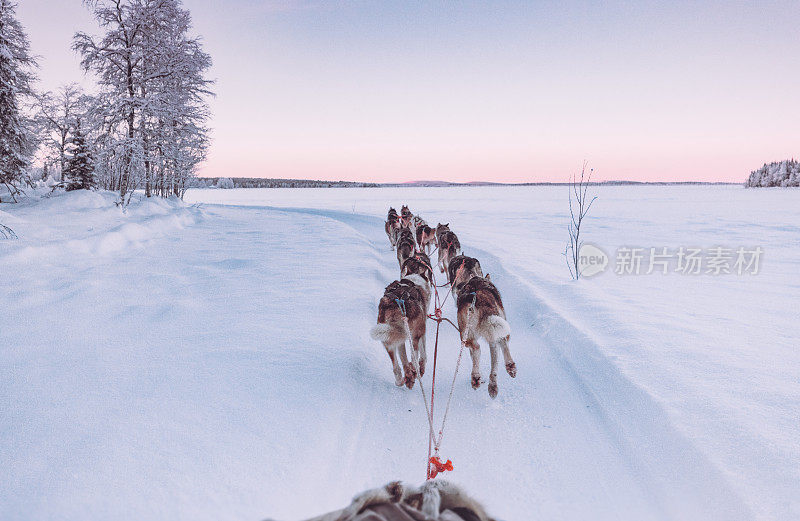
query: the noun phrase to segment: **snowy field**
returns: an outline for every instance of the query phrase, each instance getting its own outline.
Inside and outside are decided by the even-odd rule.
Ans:
[[[161,201],[135,202],[125,215],[112,205],[113,194],[83,192],[0,207],[0,222],[14,228],[20,240],[0,242],[0,520],[220,520],[299,519],[344,506],[355,492],[397,479],[418,483],[424,479],[428,429],[419,391],[396,387],[385,350],[368,336],[384,286],[399,276],[397,263],[382,228],[386,209],[406,203],[432,224],[449,222],[467,254],[477,257],[501,291],[512,329],[511,349],[519,371],[516,380],[500,373],[498,399],[470,388],[468,364],[459,373],[441,454],[456,464],[448,478],[465,486],[503,520],[791,520],[800,518],[800,298],[800,192],[793,189],[748,190],[733,186],[657,187],[600,187],[584,236],[612,256],[607,273],[571,282],[562,254],[566,240],[566,187],[191,190],[186,204]],[[763,248],[756,275],[656,273],[620,275],[613,273],[617,248]],[[445,327],[440,340],[438,387],[446,390],[458,355],[458,335]],[[483,350],[482,370],[488,373],[488,352]],[[456,314],[450,301],[444,314]]]

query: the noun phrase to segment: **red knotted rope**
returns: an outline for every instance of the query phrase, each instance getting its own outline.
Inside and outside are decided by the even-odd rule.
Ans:
[[[428,479],[431,479],[435,478],[437,474],[447,471],[452,471],[454,467],[451,460],[448,459],[445,464],[441,462],[438,456],[434,456],[429,458],[429,475]]]

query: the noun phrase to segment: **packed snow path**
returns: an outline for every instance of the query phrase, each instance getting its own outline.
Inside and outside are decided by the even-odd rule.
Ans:
[[[206,205],[201,209],[167,208],[163,217],[145,217],[135,226],[86,231],[73,240],[48,239],[42,247],[18,243],[2,251],[0,290],[0,301],[6,302],[0,321],[0,395],[6,404],[1,426],[0,519],[242,519],[299,519],[343,506],[355,492],[397,479],[418,482],[424,479],[428,430],[418,389],[396,388],[384,348],[368,336],[384,286],[399,275],[379,218],[335,211]],[[507,271],[491,253],[466,243],[464,252],[478,257],[502,293],[512,328],[511,348],[520,373],[515,380],[500,372],[498,399],[490,400],[484,384],[477,392],[469,386],[468,362],[459,375],[441,453],[457,467],[446,477],[464,485],[501,519],[748,519],[752,516],[717,471],[677,432],[651,398],[620,375],[587,338],[536,297],[535,287]],[[445,326],[440,336],[439,389],[449,385],[459,345],[456,332]],[[174,229],[157,222],[148,236],[147,221],[168,218]],[[488,373],[488,351],[483,349],[482,372]],[[450,300],[444,315],[455,315]]]

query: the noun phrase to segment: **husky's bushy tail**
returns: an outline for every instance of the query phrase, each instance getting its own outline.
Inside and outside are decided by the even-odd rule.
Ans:
[[[509,337],[511,332],[509,323],[505,319],[498,315],[491,315],[485,319],[484,332],[488,341],[493,343],[501,339]]]
[[[370,335],[373,339],[378,341],[385,342],[389,341],[393,329],[391,325],[387,323],[379,323],[370,330]]]

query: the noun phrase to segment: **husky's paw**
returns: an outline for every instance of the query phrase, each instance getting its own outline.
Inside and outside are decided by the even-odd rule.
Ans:
[[[471,384],[473,389],[477,389],[480,387],[481,381],[481,375],[479,374],[472,374],[471,380]]]
[[[490,381],[488,385],[488,389],[489,395],[492,399],[496,398],[496,397],[498,393],[498,386],[496,381]]]
[[[517,370],[515,362],[511,361],[506,364],[506,369],[510,377],[515,378],[517,373]]]
[[[395,375],[395,382],[396,386],[401,387],[404,385],[404,379],[402,375]]]
[[[424,376],[425,373],[426,361],[425,359],[420,359],[419,364],[419,374],[420,376]]]
[[[412,364],[407,364],[405,368],[405,384],[408,389],[412,389],[415,381],[417,377],[417,372]]]

